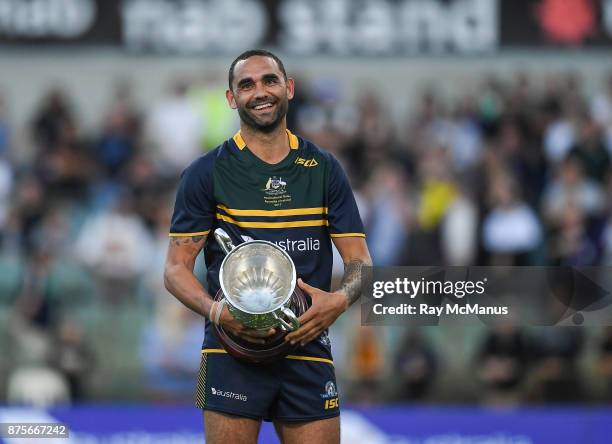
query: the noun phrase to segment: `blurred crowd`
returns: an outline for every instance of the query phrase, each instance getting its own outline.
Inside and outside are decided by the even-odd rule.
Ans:
[[[40,404],[145,395],[160,401],[188,399],[192,396],[202,337],[203,321],[182,307],[163,289],[162,274],[170,215],[179,174],[190,161],[232,135],[238,126],[235,113],[226,106],[223,85],[200,84],[184,78],[173,81],[164,97],[151,107],[142,108],[134,97],[135,84],[119,82],[96,129],[85,129],[71,100],[69,87],[48,90],[29,121],[9,126],[11,105],[0,98],[0,244],[0,345],[11,351],[0,357],[0,400]],[[491,75],[473,82],[472,88],[449,98],[426,86],[406,116],[392,115],[390,103],[366,87],[354,103],[343,96],[341,81],[329,78],[300,80],[288,117],[288,128],[334,153],[344,165],[355,191],[375,265],[609,265],[612,260],[612,201],[607,197],[612,189],[612,75],[593,96],[586,93],[579,74],[565,73],[538,79],[519,73],[504,80]],[[612,400],[612,330],[498,328],[475,335],[459,358],[460,347],[443,347],[457,339],[428,331],[361,328],[350,315],[335,328],[339,376],[346,381],[348,399],[365,402],[427,400],[500,402]],[[462,387],[443,378],[450,373],[468,376]],[[28,140],[18,140],[14,135],[25,128]],[[341,274],[342,265],[336,262],[335,275]]]

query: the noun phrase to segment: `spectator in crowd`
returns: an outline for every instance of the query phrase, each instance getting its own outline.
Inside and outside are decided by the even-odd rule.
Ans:
[[[11,133],[8,120],[8,107],[0,91],[0,242],[4,233],[9,218],[11,207],[10,198],[13,190],[14,180],[14,174],[10,159],[11,153]]]
[[[612,398],[612,327],[606,327],[603,331],[599,346],[599,351],[598,362],[597,364],[599,372],[603,378],[605,386],[603,399],[609,402]]]
[[[52,367],[62,374],[68,385],[71,400],[77,402],[85,402],[88,398],[87,384],[94,369],[95,361],[94,353],[86,342],[82,326],[74,320],[64,319],[57,326],[53,335],[52,353],[50,361]]]
[[[517,185],[509,176],[496,176],[491,185],[491,208],[484,218],[482,228],[482,240],[485,251],[489,254],[489,263],[499,265],[511,265],[528,264],[530,260],[529,255],[538,248],[542,239],[541,226],[534,211],[520,199]]]
[[[570,155],[577,159],[581,162],[585,176],[599,183],[603,183],[609,173],[611,163],[609,153],[604,145],[600,129],[596,122],[589,115],[584,115],[579,123],[579,135],[574,145],[570,151]]]
[[[138,116],[134,114],[131,104],[124,102],[128,99],[118,97],[117,102],[113,104],[107,116],[101,133],[95,145],[95,158],[105,177],[114,178],[124,171],[126,165],[135,154],[138,147],[139,139],[139,127]]]
[[[9,167],[8,162],[12,153],[11,152],[11,145],[12,139],[11,128],[9,120],[9,112],[8,105],[1,91],[0,92],[0,159]]]
[[[518,328],[509,324],[498,326],[487,333],[484,342],[479,350],[476,362],[477,366],[478,376],[485,388],[483,399],[484,403],[503,404],[516,404],[520,399],[519,389],[525,377],[530,356],[529,343],[524,333]]]
[[[45,199],[45,191],[42,184],[35,175],[25,174],[17,181],[16,188],[16,193],[13,197],[12,208],[9,218],[7,230],[8,232],[7,237],[10,237],[5,244],[12,243],[10,246],[28,256],[35,248],[33,235],[35,231],[45,214],[48,203]]]
[[[479,164],[482,155],[483,145],[483,138],[482,129],[478,121],[476,98],[472,95],[467,95],[460,99],[453,116],[448,141],[453,167],[458,174],[469,173]]]
[[[155,314],[143,328],[140,344],[140,356],[146,376],[146,392],[154,400],[165,402],[190,400],[193,395],[193,384],[201,357],[192,351],[201,346],[202,339],[203,323],[202,319],[171,298],[156,299]]]
[[[157,168],[157,174],[168,177],[177,177],[186,166],[203,152],[202,143],[204,132],[203,122],[197,111],[196,107],[188,95],[189,83],[182,79],[174,81],[168,94],[157,104],[153,108],[147,118],[146,138],[154,152],[154,156]]]
[[[552,265],[559,265],[582,266],[597,265],[599,257],[599,250],[597,244],[589,235],[587,224],[584,214],[580,208],[570,203],[563,210],[558,221],[551,233],[549,244],[549,260]]]
[[[565,112],[560,108],[564,105],[556,101],[549,104],[550,114],[552,121],[545,129],[544,140],[544,146],[547,160],[553,165],[559,163],[564,159],[570,151],[576,140],[576,117],[573,113]],[[553,97],[556,99],[558,98],[555,94]]]
[[[353,383],[351,389],[351,397],[359,402],[368,403],[374,402],[380,399],[380,391],[384,368],[383,362],[384,358],[383,339],[378,330],[370,326],[360,326],[355,332],[353,340],[351,353],[352,357],[352,375]]]
[[[603,138],[608,151],[612,156],[612,72],[609,72],[606,82],[602,91],[595,95],[591,102],[590,111],[592,117],[602,130],[603,134]]]
[[[412,400],[421,400],[426,397],[431,387],[435,383],[438,369],[438,358],[436,353],[432,346],[419,330],[413,329],[405,332],[399,343],[395,356],[392,370],[394,386],[394,394],[393,398],[403,401]]]
[[[137,292],[142,277],[150,262],[152,245],[151,235],[141,220],[133,211],[131,199],[125,196],[115,207],[90,216],[85,222],[78,236],[75,247],[77,256],[92,272],[98,283],[98,288],[104,300],[117,303],[123,300],[133,298]]]
[[[602,188],[593,180],[584,176],[582,162],[574,156],[570,155],[561,163],[557,171],[556,177],[551,181],[545,190],[542,202],[542,210],[546,221],[553,226],[556,225],[561,218],[563,211],[569,206],[575,206],[588,218],[599,216],[603,210],[605,202]]]
[[[457,196],[448,208],[444,217],[441,223],[440,232],[440,246],[444,264],[454,266],[467,266],[473,264],[476,258],[478,249],[478,209],[475,202],[468,196],[464,188],[460,188]]]
[[[566,327],[564,328],[548,328],[540,329],[534,339],[534,354],[531,374],[531,389],[528,395],[531,400],[545,403],[556,402],[575,402],[584,396],[582,381],[579,375],[578,362],[584,343],[584,333],[579,327]]]
[[[214,148],[225,141],[228,134],[233,134],[239,129],[239,122],[236,114],[232,109],[227,106],[227,101],[225,97],[225,77],[216,73],[206,72],[200,80],[192,85],[188,94],[194,105],[201,122],[201,128],[205,129],[201,135],[202,136],[201,145],[204,151],[207,151]],[[295,102],[296,98],[295,96],[292,102],[292,108]],[[294,126],[288,126],[290,129]]]
[[[369,200],[372,204],[369,210],[369,216],[366,220],[366,229],[369,240],[370,250],[374,263],[380,266],[387,266],[402,263],[406,253],[411,226],[414,220],[411,198],[406,178],[402,170],[395,165],[387,163],[376,168],[368,185],[366,193]]]
[[[66,138],[66,133],[72,131],[76,124],[73,111],[64,92],[59,88],[54,88],[48,92],[47,96],[43,100],[40,108],[35,114],[32,125],[32,133],[39,153],[56,150],[61,141]]]

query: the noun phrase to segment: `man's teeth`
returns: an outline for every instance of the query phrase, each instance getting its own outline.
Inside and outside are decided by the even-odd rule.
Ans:
[[[265,104],[259,105],[254,107],[254,109],[259,110],[270,107],[273,105],[269,103],[267,103]]]

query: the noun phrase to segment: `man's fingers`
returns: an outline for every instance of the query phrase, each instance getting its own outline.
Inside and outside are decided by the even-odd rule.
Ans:
[[[276,331],[273,327],[267,330],[257,330],[244,327],[241,324],[237,327],[233,328],[231,327],[227,329],[236,336],[253,343],[262,344],[266,343],[267,339],[276,333]]]
[[[318,325],[312,321],[308,323],[304,324],[297,330],[288,334],[285,338],[286,341],[293,343],[301,342],[310,332],[318,330]]]
[[[298,280],[298,286],[303,290],[309,294],[312,295],[313,291],[318,289],[315,289],[317,288],[311,286],[306,283],[300,278]]]
[[[322,330],[322,329],[316,326],[304,332],[299,336],[295,338],[291,341],[293,344],[298,343],[302,346],[310,342],[319,336]]]
[[[300,325],[306,324],[307,323],[315,317],[317,313],[318,312],[311,307],[302,314],[298,319],[300,323]]]

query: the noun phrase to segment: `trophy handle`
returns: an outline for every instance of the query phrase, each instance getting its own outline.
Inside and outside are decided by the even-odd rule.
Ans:
[[[273,314],[274,318],[279,321],[281,330],[287,332],[296,330],[300,327],[300,323],[295,315],[292,310],[287,307],[281,307],[280,310],[285,317],[290,321],[288,322],[275,312]]]
[[[230,237],[226,231],[221,228],[217,228],[214,232],[214,236],[216,240],[219,244],[226,255],[230,253],[235,247]]]

